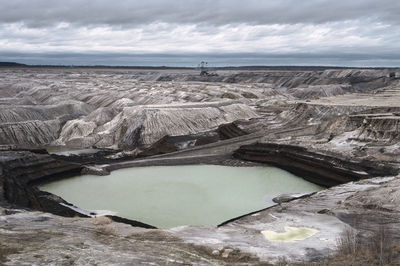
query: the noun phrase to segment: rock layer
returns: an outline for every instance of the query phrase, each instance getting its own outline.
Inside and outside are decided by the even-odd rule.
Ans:
[[[342,160],[339,156],[335,156],[312,152],[303,147],[270,143],[258,143],[256,144],[243,146],[233,153],[235,158],[270,164],[289,171],[311,182],[324,186],[329,187],[345,183],[352,181],[356,181],[377,176],[390,176],[398,174],[398,169],[386,166],[370,161]]]

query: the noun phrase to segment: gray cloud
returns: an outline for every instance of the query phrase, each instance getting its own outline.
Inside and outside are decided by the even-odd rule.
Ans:
[[[69,64],[80,65],[84,64],[137,65],[193,65],[200,60],[207,60],[218,65],[280,65],[285,64],[300,65],[391,66],[400,65],[399,47],[400,39],[400,0],[303,0],[139,0],[61,0],[0,0],[0,61],[17,61],[34,64]]]
[[[300,1],[296,0],[232,0],[228,1],[224,0],[150,0],[142,1],[120,0],[116,1],[102,0],[11,0],[1,0],[0,22],[9,23],[22,22],[31,27],[43,27],[53,25],[54,23],[65,22],[82,25],[138,25],[156,22],[220,25],[240,23],[255,24],[289,24],[302,23],[313,24],[349,20],[366,20],[379,21],[390,24],[400,24],[400,0],[349,0],[345,1],[317,0]]]

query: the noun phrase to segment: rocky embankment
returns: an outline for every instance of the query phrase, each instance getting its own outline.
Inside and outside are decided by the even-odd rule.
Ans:
[[[10,150],[8,151],[0,151],[0,202],[5,202],[7,205],[47,212],[66,217],[88,217],[95,216],[98,214],[83,210],[69,203],[60,197],[38,189],[37,185],[44,182],[80,175],[85,165],[66,158],[61,156],[51,156],[44,150]],[[115,221],[122,222],[134,226],[146,228],[156,228],[154,226],[112,215],[108,215],[109,218]],[[89,160],[84,163],[93,163],[89,157],[83,156],[85,158]],[[92,157],[93,161],[98,158]]]
[[[240,159],[264,163],[276,166],[280,168],[284,169],[313,183],[321,185],[326,187],[330,187],[352,181],[357,181],[363,179],[379,176],[392,176],[398,173],[399,169],[381,164],[374,161],[357,161],[357,159],[343,159],[338,156],[328,155],[321,153],[312,152],[303,147],[288,145],[269,143],[257,143],[255,144],[243,146],[234,152],[233,157]]]
[[[32,182],[45,181],[46,179],[63,178],[69,177],[80,174],[82,167],[80,164],[75,164],[53,159],[44,151],[37,153],[39,151],[0,151],[1,182],[1,188],[3,199],[9,203],[21,207],[30,208],[38,210],[48,211],[66,216],[73,216],[77,214],[57,203],[66,203],[62,199],[50,194],[42,192],[31,186]]]

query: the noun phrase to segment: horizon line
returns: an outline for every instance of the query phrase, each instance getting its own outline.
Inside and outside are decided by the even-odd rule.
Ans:
[[[154,65],[112,65],[98,64],[94,65],[68,64],[29,64],[21,63],[14,61],[0,61],[0,67],[36,67],[38,68],[43,67],[66,68],[127,68],[136,69],[134,68],[143,69],[197,69],[199,66],[176,66]],[[399,69],[400,67],[388,66],[359,66],[321,65],[295,65],[289,64],[287,65],[245,65],[235,66],[231,65],[221,66],[209,66],[206,68],[213,69],[241,69],[248,68],[255,69],[260,68],[258,69],[283,68],[298,68],[321,69],[327,69],[331,68],[338,69]]]

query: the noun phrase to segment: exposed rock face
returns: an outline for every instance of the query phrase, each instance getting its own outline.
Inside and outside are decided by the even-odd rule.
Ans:
[[[376,91],[394,82],[388,77],[388,70],[356,70],[358,69],[307,71],[267,71],[257,72],[235,71],[223,71],[214,77],[201,77],[196,73],[184,71],[183,73],[159,71],[115,70],[99,70],[27,69],[11,69],[3,68],[1,74],[0,123],[1,129],[8,138],[0,138],[0,144],[22,144],[39,145],[55,143],[84,147],[93,145],[131,147],[138,145],[150,145],[165,135],[188,135],[211,130],[222,124],[232,122],[236,119],[255,117],[245,106],[232,105],[219,108],[215,106],[207,111],[204,105],[191,110],[187,107],[172,106],[167,110],[168,104],[185,103],[222,102],[232,99],[242,104],[260,107],[284,104],[291,100],[300,99],[304,100],[360,92]],[[167,122],[157,122],[153,125],[140,125],[150,119],[180,119],[191,122],[194,117],[209,120],[217,117],[214,121],[185,127],[181,125],[169,126]],[[146,132],[155,126],[160,126],[156,133],[157,137],[148,137]],[[136,124],[124,125],[123,121]],[[181,112],[172,108],[182,108]],[[192,112],[198,112],[196,117]]]
[[[67,104],[40,106],[27,106],[21,105],[12,106],[8,105],[0,106],[0,144],[14,144],[38,146],[48,144],[54,141],[58,138],[62,125],[68,120],[88,113],[91,109],[89,106],[83,103],[69,103]]]
[[[320,153],[311,152],[302,147],[269,143],[258,143],[251,145],[243,146],[234,153],[234,157],[242,159],[259,162],[262,162],[276,166],[289,171],[307,180],[320,185],[328,187],[375,176],[389,176],[396,175],[399,170],[395,168],[386,167],[371,161],[356,161],[349,158],[343,160],[339,158],[341,156],[331,156]]]
[[[218,103],[212,103],[192,104],[148,106],[126,107],[110,121],[102,125],[96,119],[88,121],[88,119],[68,121],[62,129],[58,142],[62,144],[66,144],[70,146],[87,147],[92,146],[103,147],[116,146],[124,148],[147,147],[167,135],[173,136],[186,135],[191,135],[217,128],[219,125],[229,123],[241,119],[248,119],[257,117],[257,114],[246,105],[242,104],[227,102],[222,102]]]
[[[2,151],[0,154],[1,180],[3,181],[1,188],[4,198],[10,203],[25,207],[32,207],[38,209],[43,209],[40,201],[35,195],[33,190],[28,189],[28,185],[29,183],[56,177],[58,178],[76,175],[80,173],[82,167],[78,164],[63,162],[52,158],[46,154],[40,154],[27,151]]]
[[[356,138],[361,140],[368,141],[380,140],[385,141],[389,143],[397,142],[400,138],[400,108],[375,108],[367,111],[356,113],[350,116],[350,122],[354,124],[357,129],[359,133]]]
[[[11,123],[6,123],[0,124],[0,144],[14,144],[25,145],[29,144],[33,146],[38,146],[48,144],[52,142],[57,139],[58,133],[61,127],[61,122],[58,120],[49,120],[45,121],[33,120],[28,121]]]
[[[59,197],[50,193],[39,190],[35,185],[40,182],[59,179],[79,175],[83,169],[82,164],[55,159],[40,150],[34,151],[0,151],[0,204],[4,199],[8,203],[19,207],[32,208],[36,210],[44,211],[63,216],[70,217],[88,217],[93,216],[89,211],[82,210]],[[155,227],[138,221],[130,220],[118,216],[108,215],[110,219],[118,222],[122,222],[130,225],[145,228],[155,228]]]

